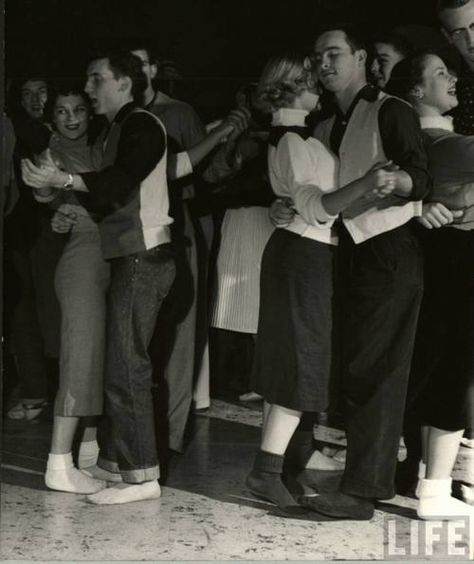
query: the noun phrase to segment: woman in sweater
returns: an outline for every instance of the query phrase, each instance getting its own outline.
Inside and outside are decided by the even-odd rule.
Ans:
[[[50,188],[34,189],[35,196],[38,201],[50,204],[57,209],[52,221],[52,230],[62,233],[71,232],[56,270],[55,287],[61,310],[60,376],[58,393],[55,400],[52,439],[45,480],[48,487],[57,490],[87,494],[94,493],[105,487],[105,482],[92,478],[74,467],[71,453],[73,442],[80,420],[84,423],[83,437],[79,449],[78,466],[83,468],[95,465],[98,453],[95,417],[102,413],[103,395],[102,389],[105,340],[106,293],[109,283],[109,266],[102,257],[98,227],[89,214],[78,202],[72,192]],[[41,161],[51,159],[62,168],[78,173],[94,170],[100,165],[100,154],[88,140],[88,129],[91,115],[86,95],[74,85],[62,86],[52,100],[52,120],[55,130],[50,140],[48,151],[37,159]]]
[[[444,115],[457,105],[456,78],[451,74],[443,60],[435,52],[423,52],[408,58],[394,68],[387,90],[409,101],[417,112],[425,135],[430,171],[433,177],[433,188],[432,202],[425,204],[420,222],[431,231],[425,233],[425,290],[417,336],[417,345],[413,362],[414,370],[423,372],[424,385],[417,401],[422,418],[423,463],[417,493],[419,498],[418,515],[425,519],[454,518],[470,514],[471,510],[468,505],[451,497],[451,475],[464,429],[473,425],[474,363],[473,343],[474,337],[474,189],[474,136],[465,136],[453,132],[452,118]]]

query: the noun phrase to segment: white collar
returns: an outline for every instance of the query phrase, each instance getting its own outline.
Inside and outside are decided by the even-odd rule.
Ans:
[[[425,116],[420,118],[421,129],[440,129],[452,131],[454,130],[453,123],[453,118],[450,116]]]
[[[309,112],[305,110],[300,109],[288,108],[281,108],[272,114],[272,126],[306,126],[305,119]]]

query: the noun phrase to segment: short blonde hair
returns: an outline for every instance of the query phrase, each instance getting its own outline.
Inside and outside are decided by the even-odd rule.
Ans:
[[[297,96],[307,89],[314,86],[314,82],[310,71],[303,56],[290,54],[272,57],[267,63],[262,73],[257,87],[256,100],[256,105],[264,112],[270,113],[280,108],[289,106]]]

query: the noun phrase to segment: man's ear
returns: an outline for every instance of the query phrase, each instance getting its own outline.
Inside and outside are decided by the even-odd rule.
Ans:
[[[367,62],[368,55],[366,50],[365,49],[361,49],[357,51],[357,60],[359,64],[359,66],[361,66],[365,67]]]
[[[442,25],[441,27],[441,31],[444,36],[451,45],[453,42],[451,36]]]
[[[132,81],[130,77],[126,76],[122,76],[118,78],[119,86],[119,91],[121,92],[125,92],[129,91],[131,94],[132,86]]]
[[[157,65],[156,63],[152,63],[151,65],[150,63],[150,73],[151,79],[154,79],[156,76],[158,69]]]

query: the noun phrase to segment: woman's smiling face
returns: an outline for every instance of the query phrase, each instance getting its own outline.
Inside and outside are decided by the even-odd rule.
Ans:
[[[53,112],[53,121],[58,132],[63,136],[69,139],[74,140],[81,138],[87,131],[90,113],[88,105],[84,97],[78,94],[70,94],[68,95],[58,95],[55,102]]]
[[[430,54],[426,56],[423,66],[422,80],[419,86],[422,90],[423,96],[422,100],[424,104],[435,107],[442,115],[457,106],[458,102],[456,94],[456,83],[457,79],[450,73],[442,59],[435,55]]]

